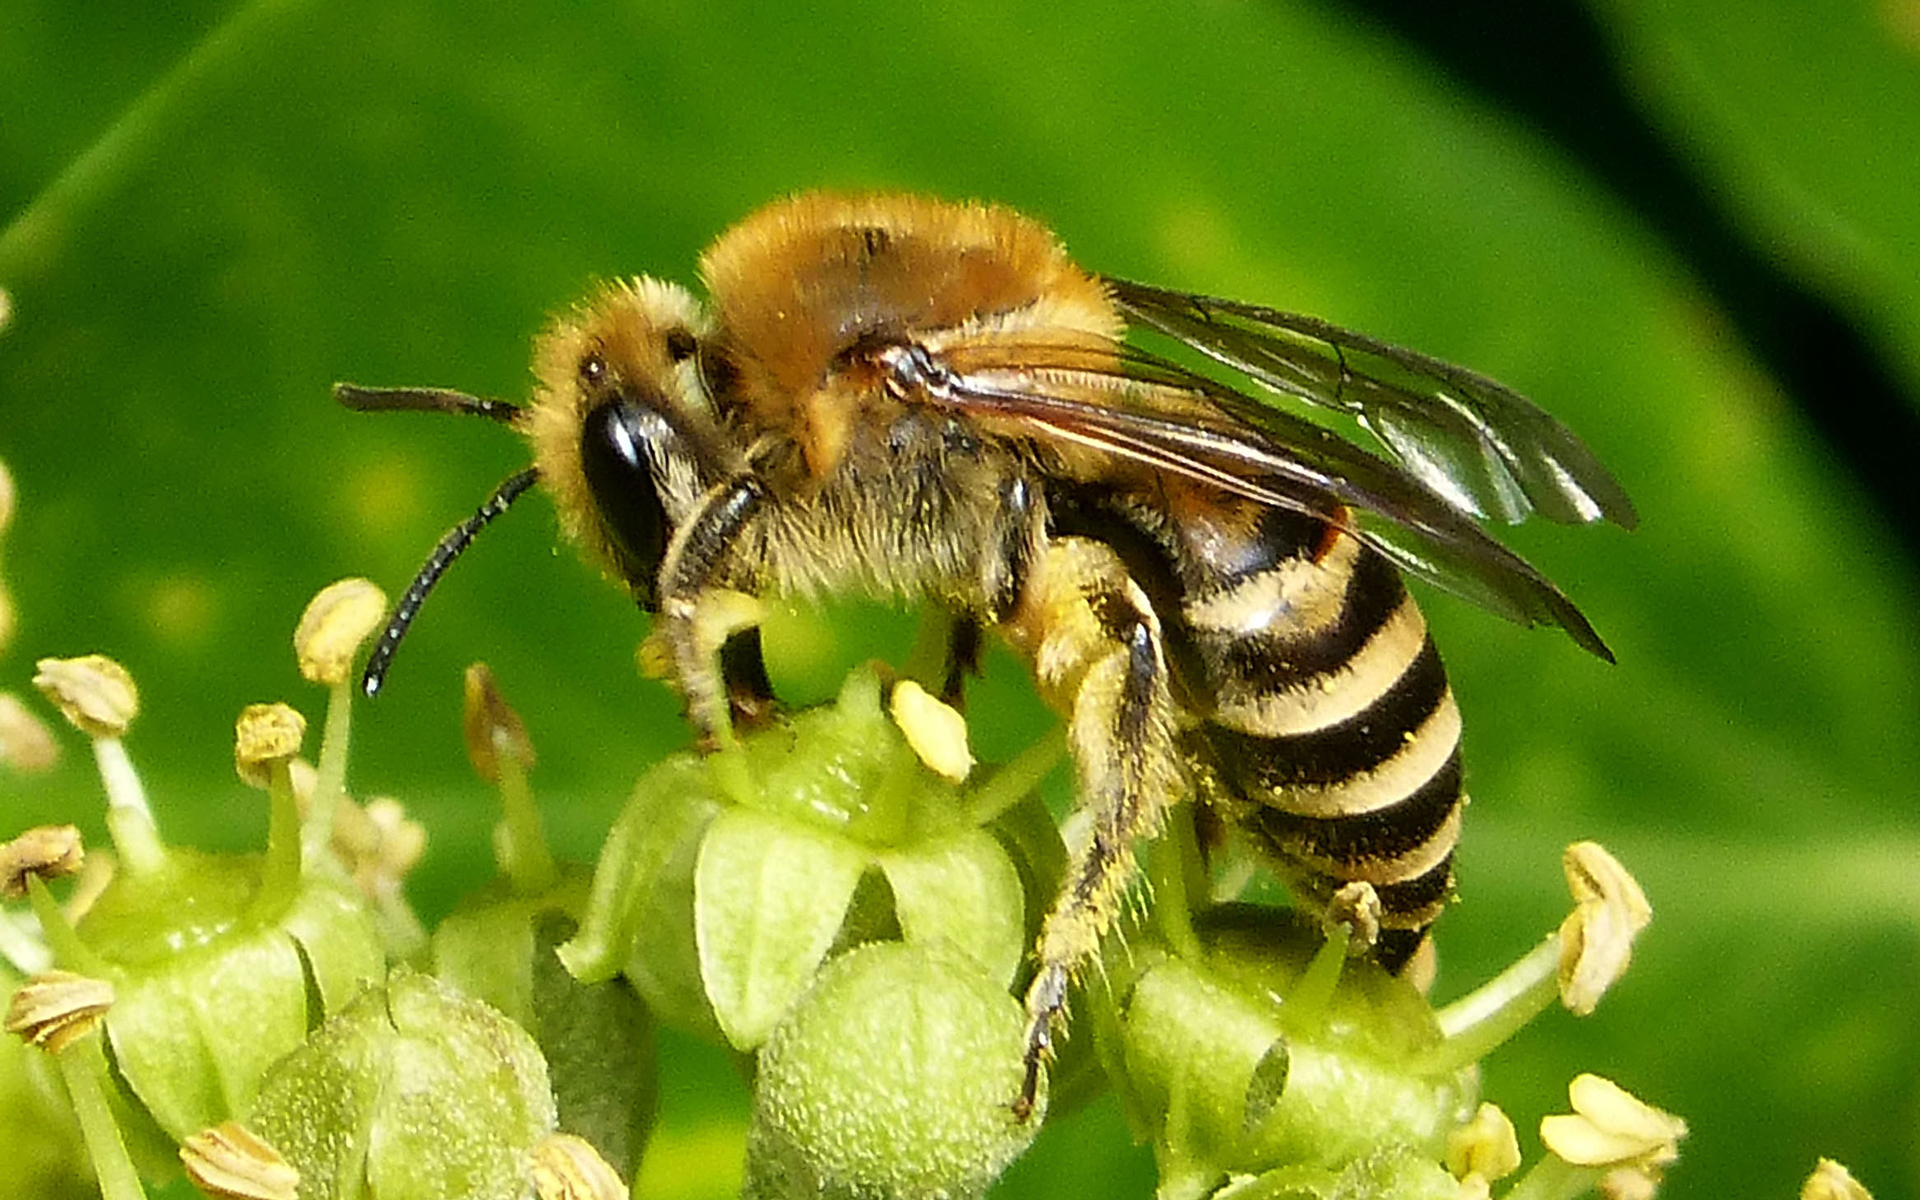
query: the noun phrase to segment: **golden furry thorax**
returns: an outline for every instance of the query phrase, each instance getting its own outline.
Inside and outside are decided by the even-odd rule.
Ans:
[[[535,398],[519,423],[557,508],[563,534],[612,577],[625,578],[581,466],[581,423],[609,389],[626,389],[654,405],[710,452],[743,458],[755,434],[788,439],[814,479],[836,469],[854,427],[893,403],[866,381],[846,378],[837,357],[862,336],[912,336],[975,340],[1118,339],[1124,327],[1099,279],[1075,265],[1051,230],[1009,208],[985,203],[956,204],[919,196],[805,193],[760,209],[721,235],[700,260],[713,311],[682,286],[643,277],[606,286],[550,326],[535,347]],[[669,353],[675,335],[700,343],[700,354],[724,361],[728,382],[725,396],[710,395],[699,360]],[[581,365],[597,354],[613,382],[596,391],[582,384]]]

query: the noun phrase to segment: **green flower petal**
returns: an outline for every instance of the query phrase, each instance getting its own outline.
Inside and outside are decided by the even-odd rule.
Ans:
[[[709,828],[701,846],[696,872],[695,917],[701,975],[721,1029],[735,1049],[757,1048],[808,984],[837,936],[856,886],[869,863],[867,854],[849,842],[778,816],[740,807],[721,814]]]
[[[897,919],[906,941],[923,943],[943,939],[973,958],[991,978],[1009,986],[1023,957],[1027,941],[1024,919],[1025,898],[1020,878],[1005,849],[988,832],[971,829],[942,842],[881,855],[878,862],[893,892]]]

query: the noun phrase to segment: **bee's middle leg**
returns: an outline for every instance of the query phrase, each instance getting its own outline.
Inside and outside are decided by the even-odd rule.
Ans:
[[[1161,626],[1144,593],[1127,577],[1107,578],[1080,596],[1084,619],[1060,621],[1067,630],[1039,648],[1036,663],[1044,677],[1050,651],[1084,663],[1070,707],[1069,736],[1080,779],[1082,808],[1089,819],[1072,846],[1062,891],[1043,925],[1037,948],[1038,972],[1026,994],[1027,1030],[1023,1088],[1014,1105],[1016,1116],[1025,1120],[1035,1104],[1041,1065],[1052,1056],[1054,1038],[1062,1031],[1069,981],[1096,952],[1135,876],[1134,843],[1159,831],[1169,806],[1184,793],[1173,742],[1173,709]]]
[[[967,678],[980,675],[984,644],[984,631],[979,618],[970,614],[956,615],[948,629],[945,669],[940,699],[951,707],[963,710]]]

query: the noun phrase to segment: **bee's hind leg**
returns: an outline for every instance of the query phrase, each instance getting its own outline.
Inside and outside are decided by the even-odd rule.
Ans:
[[[1016,636],[1027,631],[1042,689],[1069,711],[1069,738],[1079,775],[1081,796],[1063,887],[1042,928],[1037,947],[1038,971],[1026,994],[1027,1028],[1023,1086],[1012,1107],[1024,1121],[1034,1110],[1042,1064],[1052,1057],[1054,1040],[1064,1029],[1068,985],[1078,970],[1096,954],[1136,873],[1134,843],[1159,831],[1169,806],[1186,793],[1174,746],[1173,705],[1160,623],[1148,600],[1110,548],[1091,539],[1060,539],[1047,549],[1051,596],[1034,597],[1017,620]]]

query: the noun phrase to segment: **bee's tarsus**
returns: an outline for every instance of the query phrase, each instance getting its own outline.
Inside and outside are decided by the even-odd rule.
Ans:
[[[1023,1059],[1023,1079],[1021,1089],[1011,1105],[1015,1120],[1025,1123],[1032,1116],[1037,1104],[1041,1071],[1053,1059],[1053,1037],[1056,1024],[1061,1021],[1065,1010],[1068,974],[1064,966],[1053,964],[1044,966],[1029,987],[1026,1002],[1028,1022]]]

